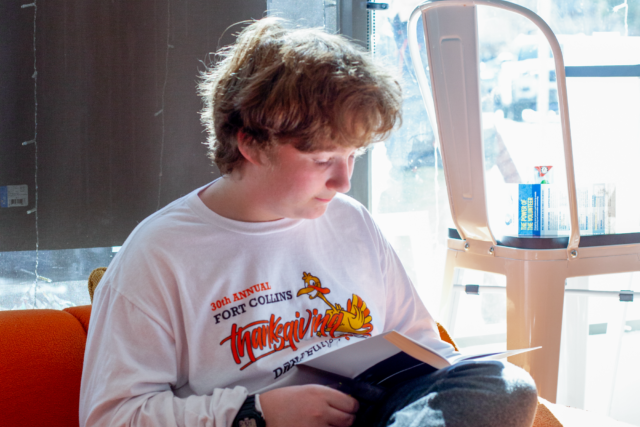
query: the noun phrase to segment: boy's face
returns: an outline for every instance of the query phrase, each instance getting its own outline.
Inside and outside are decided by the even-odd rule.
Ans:
[[[326,210],[329,203],[338,192],[345,193],[350,189],[350,179],[352,175],[355,157],[357,149],[353,147],[341,147],[337,146],[328,150],[308,153],[300,151],[290,144],[282,144],[275,147],[268,157],[268,161],[263,166],[262,181],[260,185],[264,190],[259,204],[263,210],[262,220],[266,221],[284,218],[297,218],[312,219],[320,217]]]

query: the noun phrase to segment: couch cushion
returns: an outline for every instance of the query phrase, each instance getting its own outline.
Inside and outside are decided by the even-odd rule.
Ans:
[[[90,305],[86,305],[82,306],[78,306],[65,308],[63,311],[67,312],[73,315],[80,322],[84,329],[85,333],[87,333],[91,314],[91,310],[92,306]]]
[[[49,427],[63,427],[78,426],[78,406],[86,333],[81,323],[70,313],[57,310],[37,309],[32,310],[0,311],[0,377],[3,381],[3,390],[0,394],[0,414],[1,424],[9,426],[39,427],[45,425]]]

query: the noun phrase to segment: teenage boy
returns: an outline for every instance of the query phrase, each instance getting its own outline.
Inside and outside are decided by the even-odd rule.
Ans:
[[[394,328],[449,355],[454,349],[440,340],[434,320],[423,306],[399,260],[364,207],[342,194],[348,191],[355,158],[360,149],[387,136],[399,119],[401,96],[398,82],[345,39],[316,30],[288,29],[282,21],[269,18],[255,22],[242,31],[235,45],[223,52],[221,61],[205,75],[200,87],[205,104],[201,119],[209,131],[210,155],[224,176],[163,208],[140,224],[126,241],[96,291],[82,377],[80,426],[317,426],[384,425],[457,426],[530,426],[536,404],[535,387],[525,372],[506,363],[466,363],[454,369],[437,371],[398,385],[380,407],[359,408],[358,400],[337,390],[315,384],[280,388],[257,395],[251,394],[270,385],[293,364]]]

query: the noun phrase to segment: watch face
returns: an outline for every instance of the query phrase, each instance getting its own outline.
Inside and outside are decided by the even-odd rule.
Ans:
[[[258,427],[257,424],[256,420],[252,418],[245,418],[240,420],[239,421],[239,427]]]

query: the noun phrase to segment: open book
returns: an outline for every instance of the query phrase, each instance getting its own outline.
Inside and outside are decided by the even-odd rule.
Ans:
[[[255,392],[260,393],[273,389],[287,386],[307,384],[318,384],[332,386],[359,398],[374,401],[378,399],[387,387],[417,376],[427,374],[463,361],[478,360],[496,360],[537,349],[541,347],[482,354],[457,354],[447,357],[432,349],[396,331],[390,331],[385,333],[366,339],[296,365],[271,385]]]

